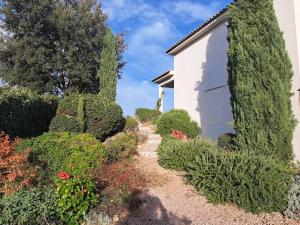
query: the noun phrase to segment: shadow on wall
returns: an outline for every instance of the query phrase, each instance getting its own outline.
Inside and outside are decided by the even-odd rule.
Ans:
[[[206,60],[202,64],[202,70],[203,76],[201,81],[197,82],[195,89],[198,93],[198,105],[196,109],[199,113],[202,132],[203,136],[215,139],[224,133],[234,133],[231,123],[233,120],[232,111],[230,103],[230,93],[227,84],[228,77],[227,70],[227,55],[228,43],[226,37],[227,31],[227,27],[222,24],[211,31],[208,35],[210,35],[207,43],[206,56]]]
[[[129,203],[129,209],[130,213],[128,217],[120,221],[117,225],[133,225],[131,224],[140,225],[188,225],[192,222],[186,218],[180,218],[168,212],[164,207],[161,202],[157,197],[149,195],[147,192],[138,191],[134,191],[131,196]]]

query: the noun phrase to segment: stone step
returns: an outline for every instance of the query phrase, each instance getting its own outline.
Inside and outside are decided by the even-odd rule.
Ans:
[[[157,158],[158,157],[156,152],[149,152],[145,151],[142,151],[138,152],[139,155],[144,157],[151,158]]]

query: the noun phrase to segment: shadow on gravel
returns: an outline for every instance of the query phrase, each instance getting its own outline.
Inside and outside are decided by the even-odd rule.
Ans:
[[[134,191],[131,196],[128,203],[129,205],[129,209],[130,213],[127,218],[125,218],[118,222],[117,225],[188,225],[192,223],[187,217],[180,218],[167,211],[162,204],[159,198],[150,195],[146,192]]]

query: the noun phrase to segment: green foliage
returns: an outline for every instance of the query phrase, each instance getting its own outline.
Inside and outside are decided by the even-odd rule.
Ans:
[[[59,171],[66,171],[76,176],[88,175],[101,164],[106,157],[106,153],[103,146],[93,135],[89,134],[59,133],[46,133],[41,136],[31,139],[23,140],[17,148],[18,151],[22,151],[29,148],[32,149],[30,160],[33,164],[38,166],[43,179],[40,181],[46,183],[52,180]]]
[[[104,140],[108,137],[113,135],[117,133],[122,130],[123,130],[125,121],[124,122],[123,114],[122,110],[120,106],[114,102],[108,99],[102,98],[98,98],[92,95],[88,95],[85,99],[86,99],[86,128],[86,132],[93,134],[97,139]]]
[[[237,0],[230,8],[230,13],[228,18],[229,26],[228,39],[229,43],[228,60],[229,85],[231,93],[231,102],[233,110],[234,121],[234,125],[237,135],[236,140],[237,148],[244,151],[254,152],[268,156],[272,155],[284,160],[289,160],[293,158],[292,142],[293,132],[295,126],[291,106],[291,83],[293,74],[292,69],[292,65],[286,50],[284,38],[277,21],[273,6],[273,0]]]
[[[27,87],[40,93],[59,93],[67,91],[81,93],[98,93],[99,89],[99,80],[97,76],[97,70],[103,66],[99,60],[99,56],[104,49],[103,44],[104,36],[108,28],[106,22],[107,16],[103,14],[100,4],[96,0],[88,1],[83,0],[73,1],[37,0],[33,2],[29,2],[25,0],[20,0],[12,1],[4,0],[1,5],[0,12],[3,17],[3,27],[5,31],[15,35],[7,35],[5,41],[1,42],[0,53],[0,77],[11,85],[15,85]],[[122,54],[124,50],[124,45],[120,34],[116,43],[116,48],[117,72],[120,73],[121,69],[124,65]]]
[[[210,201],[214,203],[222,203],[229,202],[234,203],[247,210],[255,213],[266,212],[283,211],[287,206],[287,202],[288,191],[291,181],[291,169],[283,162],[257,155],[252,155],[247,153],[233,152],[219,152],[215,150],[207,149],[202,149],[192,162],[187,165],[187,178],[191,184],[204,194],[205,194]]]
[[[288,206],[284,213],[287,217],[292,218],[290,219],[300,220],[300,175],[296,175],[294,178],[293,183],[290,188],[288,198]]]
[[[91,210],[88,214],[84,216],[85,222],[86,225],[110,225],[112,222],[111,218],[107,215],[102,212],[99,213],[95,210]]]
[[[5,132],[11,136],[28,137],[37,136],[48,130],[48,128],[52,118],[55,116],[55,112],[57,107],[57,102],[56,98],[49,96],[40,96],[26,89],[0,88],[0,130]]]
[[[187,112],[183,110],[173,110],[163,114],[158,118],[156,122],[157,128],[157,133],[163,136],[170,135],[173,130],[176,130],[181,131],[187,135],[189,137],[194,138],[200,135],[201,130],[197,122],[191,120],[191,119]]]
[[[72,178],[66,180],[58,179],[56,181],[56,187],[57,185],[56,194],[58,199],[57,202],[57,211],[60,216],[61,220],[70,225],[74,225],[81,224],[80,222],[83,218],[84,215],[88,212],[91,207],[97,203],[97,198],[95,192],[95,185],[90,181],[84,178],[70,177]]]
[[[85,117],[86,119],[85,110],[85,100],[83,96],[81,96],[78,103],[78,111],[77,109],[78,114],[77,119],[78,117],[78,121],[80,125],[81,130],[83,133],[86,129],[86,124]]]
[[[139,108],[137,108],[135,113],[136,117],[142,122],[155,122],[155,121],[161,114],[162,113],[155,109]]]
[[[106,148],[108,155],[108,162],[110,162],[110,163],[115,161],[127,159],[131,157],[136,151],[137,147],[137,137],[134,133],[128,132],[124,133],[120,133],[106,144]]]
[[[52,132],[72,132],[77,133],[82,131],[82,126],[83,125],[79,124],[78,120],[73,117],[57,115],[52,120],[50,124],[49,129]]]
[[[138,122],[135,118],[131,117],[126,117],[125,120],[125,126],[124,130],[127,131],[132,132],[136,132],[138,129]]]
[[[49,188],[35,188],[37,189],[27,190],[23,189],[11,195],[4,197],[0,201],[0,224],[4,224],[25,225],[29,224],[33,225],[48,224],[58,222],[58,219],[56,217],[56,198],[55,194],[53,190]]]
[[[223,149],[228,150],[235,150],[235,136],[237,135],[229,133],[225,133],[225,134],[220,135],[218,139],[218,146]]]
[[[98,76],[100,81],[100,95],[104,96],[108,98],[113,101],[117,100],[116,99],[117,78],[117,63],[115,38],[113,34],[110,30],[107,30],[104,39],[103,43],[104,47],[101,53],[100,62],[101,66],[98,72]]]
[[[168,136],[164,137],[158,149],[158,155],[159,157],[158,162],[162,167],[178,171],[183,171],[186,167],[202,150],[208,149],[215,149],[217,148],[216,144],[208,140],[202,140],[198,139],[185,142],[179,140]]]
[[[69,94],[60,99],[59,104],[57,110],[57,115],[65,115],[75,117],[77,117],[79,105],[80,100],[82,97],[82,95],[74,94]]]

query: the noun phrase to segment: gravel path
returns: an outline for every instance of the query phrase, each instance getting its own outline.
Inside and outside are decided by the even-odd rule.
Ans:
[[[282,224],[295,225],[300,223],[284,218],[280,213],[255,215],[247,213],[233,205],[214,205],[207,202],[206,198],[197,193],[193,187],[184,183],[184,179],[182,178],[182,174],[164,169],[157,164],[157,158],[156,149],[161,140],[160,136],[155,134],[152,128],[147,125],[139,125],[140,135],[147,137],[146,141],[138,147],[139,156],[135,159],[136,166],[145,176],[150,183],[147,190],[137,193],[136,196],[139,202],[139,207],[131,211],[129,216],[123,220],[119,221],[118,225],[208,225],[276,225]]]

